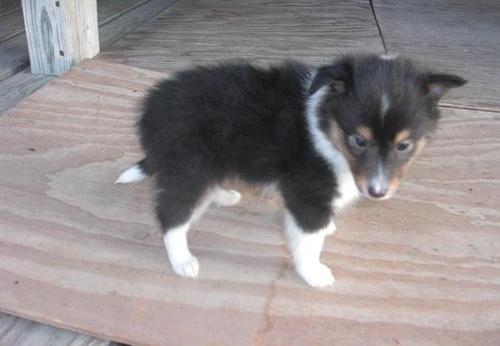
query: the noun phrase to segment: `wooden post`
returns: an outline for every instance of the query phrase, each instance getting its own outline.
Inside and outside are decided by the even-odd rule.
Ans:
[[[72,65],[83,59],[95,56],[99,51],[99,44],[97,10],[96,0],[22,0],[22,5],[32,73],[36,74],[59,75],[70,69]]]

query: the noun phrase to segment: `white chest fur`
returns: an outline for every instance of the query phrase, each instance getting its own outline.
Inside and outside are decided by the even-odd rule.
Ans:
[[[317,116],[317,112],[320,102],[329,90],[329,86],[324,86],[311,96],[308,99],[306,110],[306,117],[308,128],[314,147],[317,151],[328,163],[336,175],[339,193],[332,202],[337,211],[351,203],[359,197],[359,191],[357,187],[348,163],[343,154],[334,147],[332,143],[323,132],[319,129],[319,121]]]
[[[355,182],[352,174],[350,170],[346,173],[339,172],[337,168],[337,179],[339,186],[339,196],[335,197],[333,202],[335,209],[339,210],[348,205],[352,203],[359,198],[359,191]]]

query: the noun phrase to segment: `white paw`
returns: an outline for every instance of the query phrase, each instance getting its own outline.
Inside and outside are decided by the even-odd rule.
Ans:
[[[239,202],[241,198],[241,194],[238,191],[234,190],[220,190],[217,194],[216,198],[215,199],[215,203],[221,206],[231,206],[235,205]]]
[[[175,273],[181,276],[191,278],[197,278],[199,271],[199,263],[196,257],[192,256],[190,258],[184,261],[173,263],[171,263],[173,269]]]
[[[298,274],[312,287],[324,287],[329,286],[333,284],[335,280],[332,274],[330,269],[325,265],[319,262],[307,266],[303,266],[297,269]]]

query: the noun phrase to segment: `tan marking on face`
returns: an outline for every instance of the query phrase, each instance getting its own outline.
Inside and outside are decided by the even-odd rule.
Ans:
[[[341,152],[347,160],[349,163],[352,170],[352,165],[354,162],[354,157],[348,149],[345,144],[345,137],[344,139],[345,134],[344,133],[335,122],[332,122],[330,128],[329,133],[329,137],[333,144],[335,148]]]
[[[420,140],[415,143],[416,147],[415,151],[409,161],[402,166],[400,170],[401,174],[399,175],[403,175],[411,164],[415,159],[421,152],[425,145],[426,145],[427,141],[425,138],[421,138]]]
[[[405,129],[396,134],[394,141],[397,145],[398,144],[409,138],[410,133],[409,130]]]
[[[388,194],[391,195],[396,191],[399,186],[400,182],[400,178],[398,177],[396,177],[391,180],[388,191]]]
[[[426,138],[421,138],[416,144],[416,148],[414,156],[415,157],[420,154],[422,150],[427,143],[427,142]]]
[[[371,140],[373,139],[373,135],[372,130],[365,126],[361,126],[357,128],[357,132],[362,136],[363,136],[363,138],[367,140]]]
[[[368,189],[368,182],[365,176],[361,174],[354,174],[355,181],[358,187],[361,191],[367,191]]]

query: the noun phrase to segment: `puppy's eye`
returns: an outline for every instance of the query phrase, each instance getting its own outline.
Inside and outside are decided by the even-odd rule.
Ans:
[[[397,143],[397,148],[398,152],[406,152],[410,151],[413,147],[413,145],[412,141],[408,140],[404,140],[406,141],[403,141],[398,144]]]
[[[351,147],[359,151],[361,151],[365,149],[367,145],[367,140],[362,137],[362,136],[355,134],[349,136],[348,140]]]

